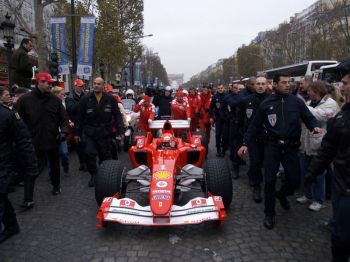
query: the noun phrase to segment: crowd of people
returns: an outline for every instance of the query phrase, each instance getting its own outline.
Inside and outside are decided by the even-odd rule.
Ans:
[[[294,83],[288,74],[275,74],[272,83],[264,75],[249,78],[245,85],[235,83],[215,86],[204,84],[199,88],[179,89],[175,91],[169,86],[156,94],[147,92],[136,95],[132,88],[120,93],[100,77],[94,78],[91,92],[86,92],[85,81],[75,79],[73,91],[68,93],[46,72],[38,73],[35,78],[36,87],[32,90],[19,86],[11,91],[0,88],[0,190],[0,243],[20,231],[13,208],[6,194],[11,184],[24,183],[24,199],[20,206],[24,210],[30,210],[34,205],[35,179],[48,166],[53,195],[61,194],[60,175],[62,165],[64,173],[68,174],[70,169],[68,145],[76,151],[79,159],[79,170],[90,172],[89,186],[94,187],[99,163],[105,160],[118,158],[117,141],[122,141],[128,125],[126,111],[133,111],[140,114],[138,130],[142,132],[150,131],[149,124],[156,119],[167,118],[190,121],[190,132],[202,131],[209,143],[212,127],[215,127],[216,157],[225,157],[227,153],[232,164],[233,178],[238,179],[242,173],[240,167],[245,164],[243,156],[249,152],[249,165],[248,176],[254,202],[265,204],[263,225],[268,229],[275,228],[275,203],[277,199],[284,210],[292,208],[288,199],[299,187],[304,194],[295,200],[301,204],[309,204],[308,208],[316,212],[322,209],[326,198],[332,194],[333,214],[328,222],[332,227],[332,248],[334,261],[346,261],[350,254],[350,211],[349,147],[350,117],[349,113],[350,93],[350,64],[344,63],[338,66],[343,78],[342,87],[314,80],[309,75]],[[30,42],[24,42],[18,56],[22,55],[32,47]],[[284,173],[280,188],[276,191],[277,175]],[[182,136],[181,132],[174,135]]]

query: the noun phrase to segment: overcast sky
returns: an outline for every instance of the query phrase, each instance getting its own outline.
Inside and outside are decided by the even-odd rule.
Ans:
[[[168,73],[185,73],[185,81],[219,59],[231,56],[243,44],[248,44],[256,37],[258,32],[274,28],[280,23],[290,19],[288,18],[317,1],[311,0],[200,0],[144,0],[144,33],[155,35],[152,37],[144,38],[143,43],[158,53]]]

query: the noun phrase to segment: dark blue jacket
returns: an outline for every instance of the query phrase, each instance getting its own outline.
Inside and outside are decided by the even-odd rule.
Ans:
[[[253,94],[248,96],[243,100],[243,104],[245,115],[244,123],[245,129],[245,131],[247,131],[250,124],[254,118],[258,109],[260,105],[269,95],[266,93],[258,94],[260,93],[255,93]]]
[[[223,92],[225,93],[216,93],[212,98],[210,108],[210,117],[214,118],[216,122],[217,121],[227,121],[228,115],[228,110],[226,100],[227,93]]]
[[[297,97],[290,94],[272,94],[260,104],[255,116],[244,136],[243,145],[247,145],[258,133],[265,126],[268,138],[272,140],[287,140],[291,142],[297,142],[300,140],[301,130],[301,124],[300,120],[302,120],[311,132],[316,127],[318,127],[318,123],[315,117],[311,113],[303,101]]]

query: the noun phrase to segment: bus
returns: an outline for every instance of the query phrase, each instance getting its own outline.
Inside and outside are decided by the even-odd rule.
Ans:
[[[318,79],[322,81],[325,81],[329,83],[340,82],[342,78],[340,73],[337,69],[337,67],[339,64],[339,63],[331,65],[323,66],[322,66],[319,71]]]
[[[258,74],[265,74],[268,79],[273,79],[274,75],[278,73],[286,73],[290,75],[294,81],[299,81],[301,77],[305,76],[309,76],[316,77],[315,73],[319,72],[318,71],[322,66],[333,65],[338,63],[337,61],[329,60],[315,60],[311,61],[307,61],[296,64],[289,65],[285,66],[258,72]]]

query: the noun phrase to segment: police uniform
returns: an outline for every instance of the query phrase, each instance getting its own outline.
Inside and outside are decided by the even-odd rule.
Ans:
[[[249,168],[248,175],[250,184],[254,189],[254,199],[257,203],[261,201],[261,191],[260,187],[262,180],[262,171],[264,156],[264,145],[266,134],[266,129],[263,127],[257,135],[252,139],[248,145],[249,153]],[[261,94],[257,93],[250,95],[244,99],[243,107],[245,114],[245,118],[244,129],[247,130],[251,122],[254,118],[257,110],[259,106],[268,96],[265,92]]]
[[[79,118],[77,128],[77,134],[82,140],[85,146],[86,162],[88,170],[91,175],[89,186],[94,186],[94,178],[97,173],[96,156],[98,155],[100,163],[105,160],[112,159],[112,136],[114,135],[112,129],[114,125],[116,128],[117,135],[123,134],[123,119],[115,98],[111,95],[103,92],[99,102],[97,99],[93,91],[91,93],[85,96],[81,99],[79,111]]]
[[[242,158],[238,156],[237,152],[241,145],[242,145],[243,135],[244,121],[241,120],[244,119],[244,112],[241,105],[243,97],[238,94],[232,93],[228,93],[225,99],[226,104],[227,104],[229,120],[228,121],[229,129],[229,139],[230,157],[233,163],[234,173],[232,178],[238,178],[239,174],[239,167],[243,162]]]
[[[332,245],[333,261],[348,261],[350,254],[350,183],[350,109],[350,103],[348,103],[343,106],[342,111],[338,113],[335,117],[328,122],[327,127],[327,132],[322,141],[321,147],[318,152],[318,155],[314,156],[308,168],[308,174],[306,178],[306,184],[310,184],[314,181],[316,181],[316,176],[323,173],[333,161],[334,167],[334,189],[332,192],[333,216],[332,231]]]
[[[216,93],[212,98],[210,108],[210,116],[214,119],[215,123],[216,149],[217,147],[217,156],[224,156],[225,153],[228,148],[228,112],[227,105],[225,99],[227,95],[225,92],[223,93]]]
[[[34,147],[33,147],[28,129],[17,113],[4,105],[0,104],[0,243],[9,237],[19,232],[19,228],[14,210],[8,198],[7,192],[9,175],[12,171],[12,164],[14,160],[15,152],[14,144],[17,151],[19,151],[26,170],[26,176],[38,176],[37,163]],[[1,229],[2,223],[5,227],[3,231]]]
[[[264,126],[267,132],[267,140],[264,146],[265,194],[265,214],[267,218],[274,221],[275,212],[275,196],[279,199],[281,205],[285,210],[290,208],[287,196],[293,194],[299,183],[300,179],[300,168],[298,156],[298,150],[300,142],[301,128],[300,118],[303,121],[309,130],[313,130],[318,124],[317,120],[310,112],[303,101],[296,97],[290,94],[280,94],[276,93],[271,95],[260,104],[259,108],[244,137],[243,145],[247,146],[259,133]],[[278,192],[275,193],[276,177],[281,162],[283,166],[286,174],[286,180]]]

